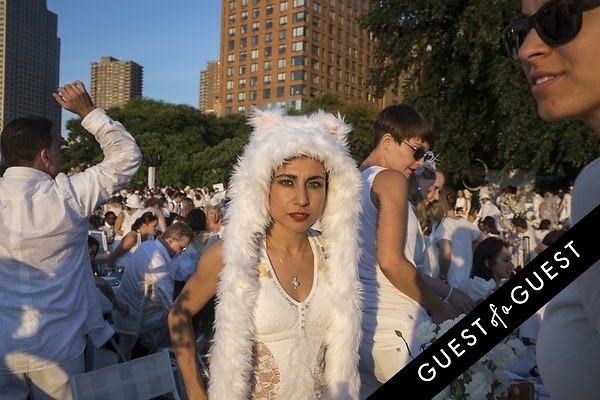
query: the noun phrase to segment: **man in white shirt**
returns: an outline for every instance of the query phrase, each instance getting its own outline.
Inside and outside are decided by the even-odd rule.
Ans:
[[[27,117],[14,119],[4,129],[0,138],[1,154],[8,167],[0,181],[0,305],[0,399],[72,399],[68,381],[70,375],[84,372],[84,351],[87,335],[98,345],[107,340],[113,333],[103,319],[91,271],[88,250],[88,218],[97,207],[105,203],[112,194],[125,186],[137,171],[141,161],[141,154],[133,138],[119,122],[113,120],[101,109],[95,107],[82,82],[78,81],[59,87],[53,95],[59,106],[78,115],[84,128],[94,135],[104,152],[103,162],[70,177],[61,172],[64,151],[68,145],[48,119],[40,117]]]
[[[478,221],[482,221],[486,216],[492,216],[496,221],[496,226],[501,228],[501,211],[491,200],[489,189],[485,188],[480,189],[479,198],[481,205],[478,216]]]
[[[126,267],[120,284],[115,290],[116,297],[119,301],[128,305],[130,313],[125,316],[113,309],[112,316],[115,326],[129,330],[135,330],[140,314],[143,314],[141,330],[145,333],[141,338],[144,345],[149,348],[155,345],[156,333],[167,328],[167,314],[173,299],[174,283],[168,268],[172,259],[186,248],[194,238],[194,233],[186,223],[172,223],[157,240],[148,240],[142,243],[131,256]],[[141,308],[143,293],[140,286],[147,282],[153,285],[151,296],[145,299],[143,309]],[[131,341],[129,337],[120,337],[119,346],[122,353],[126,353],[131,347]]]

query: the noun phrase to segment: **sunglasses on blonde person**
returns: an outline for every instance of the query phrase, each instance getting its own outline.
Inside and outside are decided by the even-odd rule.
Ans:
[[[519,61],[518,52],[530,30],[534,29],[542,40],[550,46],[555,46],[568,42],[576,36],[581,29],[583,16],[583,12],[600,6],[600,0],[551,0],[542,6],[536,13],[529,17],[521,17],[509,23],[504,29],[502,33],[502,39],[508,55],[513,61]]]

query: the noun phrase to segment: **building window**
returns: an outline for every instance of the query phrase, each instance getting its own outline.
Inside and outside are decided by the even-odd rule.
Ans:
[[[271,34],[270,32],[265,34],[265,42],[268,43],[272,41],[272,32]]]
[[[303,85],[292,85],[290,88],[290,95],[298,95],[305,94],[305,86]]]
[[[284,40],[286,37],[286,30],[284,29],[285,30],[280,30],[279,33],[279,40]]]
[[[298,51],[304,51],[306,48],[306,42],[302,41],[300,41],[292,43],[292,50],[293,52]]]
[[[268,89],[263,89],[263,98],[266,99],[270,98],[271,93],[271,89],[267,88]]]
[[[250,69],[251,73],[254,73],[258,71],[258,65],[257,63],[253,63],[250,65]]]
[[[238,94],[238,101],[244,101],[246,99],[246,95],[245,92],[241,92],[239,93]]]
[[[264,64],[264,70],[267,71],[271,70],[272,64],[272,62],[270,61],[265,61]]]
[[[286,74],[284,73],[279,73],[277,76],[277,81],[280,82],[285,82],[286,76]]]
[[[246,67],[245,65],[241,65],[239,68],[239,75],[244,75],[246,71]]]
[[[233,54],[228,54],[227,59],[228,62],[234,62],[235,60],[235,55]]]
[[[229,80],[226,83],[226,89],[231,90],[229,89],[233,89],[233,81]]]
[[[300,26],[302,27],[297,27],[292,29],[292,37],[306,36],[305,35],[306,31],[305,28],[306,27]]]
[[[256,90],[251,90],[249,93],[249,99],[251,100],[255,100],[257,98],[257,94]]]
[[[272,52],[272,48],[269,46],[270,47],[265,47],[264,51],[264,55],[267,57],[271,56]]]
[[[248,18],[248,13],[247,11],[243,11],[240,15],[241,22],[242,21],[247,20]]]
[[[286,64],[286,59],[284,58],[280,58],[278,61],[278,68],[285,68]]]
[[[259,54],[259,50],[257,49],[253,49],[255,50],[251,50],[251,59],[253,59],[253,60],[258,58]]]
[[[281,2],[280,3],[280,11],[287,11],[288,7],[288,3],[287,1],[283,1]]]
[[[271,19],[267,19],[265,22],[265,28],[268,29],[272,29],[273,24],[273,20]]]
[[[253,47],[258,45],[259,43],[259,36],[257,35],[253,35],[255,36],[252,36],[251,40],[251,44]]]
[[[229,23],[231,24],[235,23],[236,19],[236,15],[234,14],[230,14],[229,17]]]
[[[240,30],[241,34],[246,34],[247,32],[247,24],[244,24],[240,26]]]
[[[228,35],[231,36],[235,35],[235,27],[232,27],[228,29]]]
[[[263,80],[264,83],[266,84],[270,84],[271,82],[271,75],[264,75]]]
[[[278,48],[278,53],[280,54],[284,54],[286,51],[286,44],[280,44]]]
[[[279,19],[279,24],[282,25],[288,24],[287,23],[287,16],[281,16]]]
[[[306,57],[301,55],[302,56],[296,56],[292,57],[291,61],[291,65],[294,66],[304,65],[305,63]]]
[[[239,61],[241,62],[245,61],[247,57],[247,52],[245,51],[241,51],[239,57]]]
[[[226,96],[226,103],[231,103],[233,100],[233,94],[231,93],[227,93]]]
[[[285,95],[285,88],[283,87],[277,87],[276,92],[277,90],[277,97],[281,97]]]
[[[234,40],[230,40],[227,42],[227,46],[228,50],[233,50],[235,47],[235,42]]]
[[[304,0],[294,0],[293,3],[293,7],[295,8],[305,6],[306,1]]]
[[[320,62],[317,60],[312,59],[311,62],[311,69],[319,71],[320,69]]]
[[[269,15],[273,14],[273,5],[267,5],[266,8],[266,14]]]
[[[234,68],[232,67],[228,67],[227,70],[226,75],[229,76],[233,76]]]
[[[258,31],[260,27],[260,23],[259,22],[256,22],[252,23],[252,31],[254,32]]]
[[[236,2],[237,1],[233,0],[229,2],[229,10],[234,10],[236,7]]]
[[[296,70],[298,71],[292,71],[291,75],[291,79],[292,81],[299,80],[304,80],[305,78],[305,72],[301,70]]]
[[[238,106],[238,110],[237,108],[239,114],[244,114],[245,112],[246,107],[243,105]]]
[[[312,45],[311,47],[311,51],[312,55],[316,56],[320,56],[321,53],[320,48],[320,47],[316,45]]]
[[[298,12],[293,14],[293,22],[298,22],[307,20],[306,19],[306,12]]]
[[[260,13],[258,8],[254,8],[256,9],[253,9],[253,18],[258,18]]]
[[[238,83],[238,87],[240,88],[244,88],[246,85],[246,79],[244,78],[240,79],[239,79]]]
[[[241,38],[240,41],[240,48],[245,48],[247,45],[247,38]]]
[[[257,85],[257,78],[258,77],[255,76],[251,77],[249,83],[250,87],[253,87]]]
[[[320,13],[321,9],[321,7],[319,3],[315,2],[313,2],[313,10],[318,13]]]

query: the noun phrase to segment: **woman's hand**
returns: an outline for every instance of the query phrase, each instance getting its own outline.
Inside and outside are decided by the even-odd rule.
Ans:
[[[471,299],[468,295],[459,289],[454,288],[449,298],[448,297],[448,301],[460,314],[464,313],[467,314],[474,309],[476,305],[475,301]]]

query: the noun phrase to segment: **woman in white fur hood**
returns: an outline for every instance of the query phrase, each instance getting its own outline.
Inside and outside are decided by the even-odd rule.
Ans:
[[[201,380],[191,319],[216,293],[215,330],[211,351],[208,397],[212,400],[229,399],[357,399],[359,391],[358,350],[361,334],[361,286],[357,276],[358,244],[357,226],[361,203],[360,197],[361,181],[360,174],[348,151],[346,137],[351,129],[340,116],[319,111],[307,116],[284,116],[282,111],[262,111],[254,108],[250,123],[253,129],[250,139],[234,170],[227,192],[228,199],[222,238],[206,249],[194,274],[176,300],[169,315],[169,326],[176,358],[190,399],[206,398],[207,393]]]

